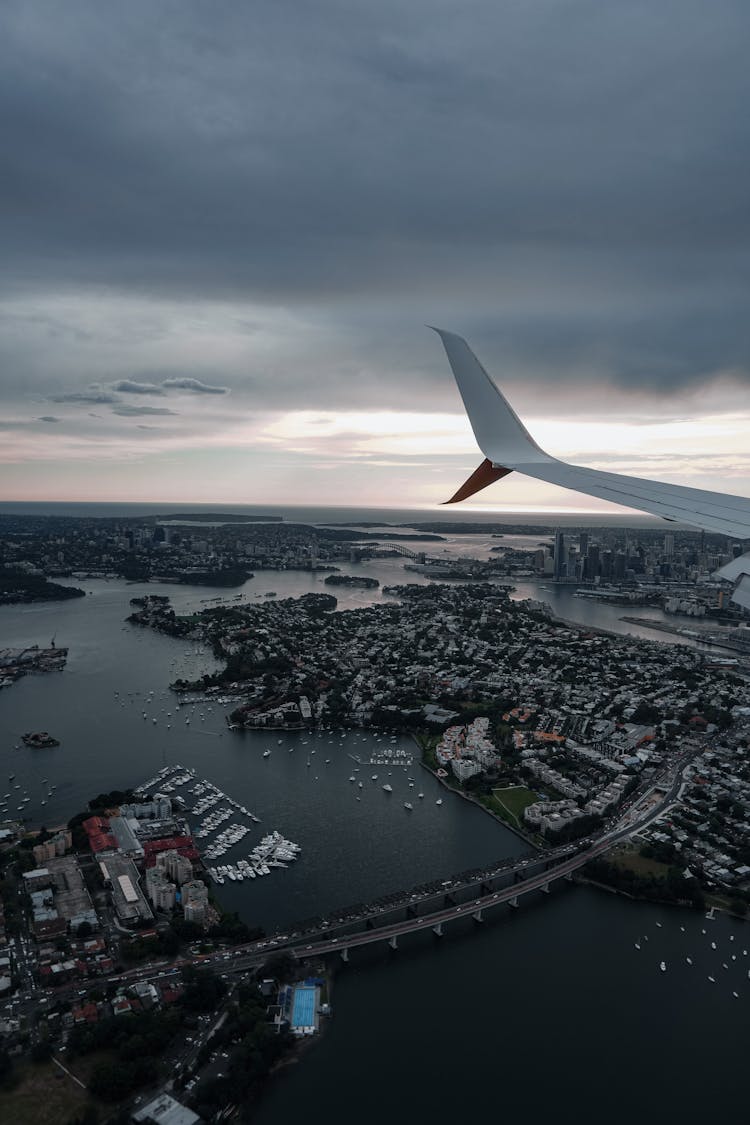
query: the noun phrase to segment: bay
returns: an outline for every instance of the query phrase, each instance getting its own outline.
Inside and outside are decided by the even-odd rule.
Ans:
[[[479,925],[455,923],[440,943],[426,935],[403,941],[395,955],[377,948],[356,955],[336,979],[333,1023],[308,1056],[273,1083],[254,1114],[260,1125],[320,1110],[335,1125],[356,1117],[365,1124],[419,1113],[439,1125],[452,1123],[458,1113],[520,1113],[532,1123],[560,1114],[585,1122],[679,1119],[688,1123],[736,1111],[745,1099],[742,1081],[748,1002],[745,925],[627,901],[586,887],[565,887]],[[359,803],[348,776],[367,748],[360,733],[325,735],[230,733],[223,707],[207,704],[180,710],[167,685],[177,673],[196,675],[215,667],[210,652],[127,624],[130,597],[145,592],[169,594],[178,610],[199,609],[215,594],[204,587],[136,586],[120,581],[90,580],[85,600],[0,608],[0,644],[48,644],[52,636],[71,650],[65,672],[43,677],[29,676],[0,693],[0,779],[10,776],[32,797],[27,814],[34,823],[60,824],[97,792],[132,785],[170,762],[189,764],[262,818],[257,835],[276,827],[304,848],[297,864],[262,880],[216,888],[223,904],[251,922],[274,928],[506,856],[522,854],[524,844],[476,808],[450,794],[436,807],[435,781],[415,765],[409,772],[426,796],[410,817],[403,809],[400,789],[389,798],[369,777],[383,767],[362,768],[365,787]],[[544,598],[563,617],[593,627],[650,635],[618,620],[621,609],[575,599],[570,591],[527,584],[512,595]],[[281,597],[323,588],[320,575],[261,571],[241,590],[249,601],[273,589]],[[358,566],[384,583],[424,580],[403,571],[401,560],[385,558]],[[24,730],[47,728],[62,741],[56,750],[13,749]],[[343,609],[380,602],[382,591],[336,590]],[[463,544],[448,542],[446,549],[462,553]]]

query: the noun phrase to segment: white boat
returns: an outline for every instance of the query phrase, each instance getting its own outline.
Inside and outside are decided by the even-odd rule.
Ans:
[[[440,798],[435,801],[437,806],[441,806],[443,804],[443,800]]]
[[[262,756],[265,758],[269,757],[271,753],[272,752],[268,749],[264,751]]]
[[[640,951],[641,947],[641,945],[637,942],[634,943],[636,949]]]
[[[694,964],[693,963],[691,958],[690,957],[686,957],[686,962],[690,965]]]
[[[709,975],[708,978],[709,981],[713,983],[715,983],[715,979],[714,977]]]
[[[360,780],[360,782],[358,782],[358,788],[362,789],[363,788],[363,784]]]
[[[393,787],[389,784],[387,783],[382,787],[385,792],[390,793],[393,791],[392,788]]]
[[[409,811],[413,810],[413,805],[409,802],[405,802],[404,804],[404,808]]]
[[[424,794],[422,792],[418,793],[418,799],[422,799],[424,798]]]
[[[659,967],[662,972],[666,972],[667,968],[665,961],[661,961]]]

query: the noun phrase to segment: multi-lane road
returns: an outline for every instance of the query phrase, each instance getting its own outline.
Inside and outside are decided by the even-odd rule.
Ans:
[[[83,999],[91,992],[112,984],[127,985],[143,980],[163,985],[189,965],[207,965],[222,973],[233,974],[256,968],[273,954],[286,951],[302,959],[318,957],[339,951],[346,956],[350,950],[380,942],[395,944],[400,936],[428,929],[441,933],[445,924],[462,917],[473,916],[480,920],[488,909],[508,903],[515,905],[521,895],[548,889],[550,883],[571,876],[588,862],[657,820],[677,798],[685,770],[695,752],[680,756],[645,792],[632,796],[615,821],[609,822],[602,835],[508,865],[504,863],[465,880],[447,880],[440,890],[433,889],[409,896],[406,916],[390,922],[386,918],[404,907],[404,901],[394,907],[380,906],[331,923],[325,922],[316,930],[278,934],[224,951],[192,955],[169,962],[162,960],[83,982],[70,983],[53,991],[37,988],[28,966],[24,966],[22,989],[13,1002],[14,1014],[38,1015],[52,998]]]

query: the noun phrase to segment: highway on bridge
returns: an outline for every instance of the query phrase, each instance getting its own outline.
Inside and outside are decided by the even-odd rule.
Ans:
[[[588,862],[657,820],[678,797],[684,770],[696,752],[683,754],[645,793],[630,801],[627,810],[609,830],[596,838],[583,841],[583,848],[573,844],[508,865],[502,864],[471,879],[446,881],[440,891],[430,890],[403,900],[393,907],[384,906],[332,923],[321,923],[318,929],[279,934],[227,950],[181,958],[171,962],[164,960],[80,982],[73,982],[46,993],[35,985],[13,1002],[19,1012],[40,1014],[39,1006],[57,998],[81,998],[110,984],[128,985],[141,980],[165,984],[187,966],[207,965],[223,973],[243,972],[256,968],[278,952],[290,952],[302,960],[339,952],[346,958],[350,950],[387,941],[395,949],[398,937],[432,928],[439,935],[446,923],[466,916],[482,921],[484,910],[504,904],[516,905],[520,897],[531,892],[548,890],[551,882],[570,877]],[[500,890],[487,889],[488,882],[499,877],[518,880]],[[382,915],[407,908],[407,917],[394,922],[384,922]],[[418,906],[438,900],[440,907],[419,915]],[[454,894],[469,894],[467,901],[456,904]],[[524,878],[526,869],[543,868]]]

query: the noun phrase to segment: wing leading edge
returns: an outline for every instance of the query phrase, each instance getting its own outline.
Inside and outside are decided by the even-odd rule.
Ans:
[[[742,540],[750,539],[750,498],[698,489],[572,465],[554,458],[539,447],[463,338],[453,333],[435,328],[443,344],[477,442],[486,459],[469,479],[447,503],[460,502],[514,470],[524,475],[624,506]],[[734,599],[750,610],[750,552],[717,572],[717,576],[737,582]]]
[[[493,470],[514,470],[522,474],[615,503],[740,539],[750,539],[750,498],[698,489],[572,465],[552,457],[539,447],[462,337],[440,329],[435,329],[441,338],[478,444]],[[495,477],[477,482],[485,488]],[[459,502],[456,495],[450,502]]]

